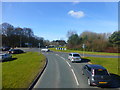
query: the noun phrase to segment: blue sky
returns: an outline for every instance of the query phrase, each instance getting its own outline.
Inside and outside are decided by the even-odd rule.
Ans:
[[[42,37],[47,40],[47,39],[51,41],[51,40],[62,39],[67,40],[67,32],[70,30],[75,31],[79,34],[87,30],[94,32],[101,33],[111,33],[117,30],[118,28],[118,3],[116,2],[81,2],[77,3],[71,2],[3,2],[2,5],[2,22],[7,22],[11,24],[16,27],[19,27],[17,26],[24,28],[24,27],[28,27],[32,29],[35,35]]]

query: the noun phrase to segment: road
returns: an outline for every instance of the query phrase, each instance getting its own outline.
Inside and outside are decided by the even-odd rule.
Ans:
[[[86,56],[86,57],[120,58],[120,56],[111,56],[111,55],[92,55],[92,54],[84,54],[84,56]],[[22,49],[26,51],[35,51],[36,52],[36,51],[39,52],[40,50],[38,48],[27,48],[27,49]],[[59,52],[59,53],[64,53],[64,54],[67,54],[65,52]],[[83,56],[83,54],[80,55]],[[68,54],[68,53],[67,53]]]
[[[85,62],[79,63],[71,63],[67,58],[67,54],[57,53],[53,52],[49,52],[47,53],[42,53],[47,57],[48,61],[48,64],[40,79],[38,81],[34,87],[35,88],[97,88],[95,87],[91,87],[87,85],[87,79],[85,79],[85,78],[82,74],[81,70],[83,65],[87,63],[86,62],[84,63]]]
[[[87,60],[83,61],[80,63],[70,63],[72,62],[68,60],[68,55],[67,53],[55,52],[44,52],[43,54],[47,57],[48,61],[47,67],[45,69],[43,73],[35,85],[34,88],[97,88],[99,87],[92,86],[92,87],[87,84],[87,78],[83,75],[82,74],[81,69],[82,71],[82,66],[86,64],[87,64],[88,61]],[[28,49],[26,50],[24,51],[30,51],[39,52],[39,49]],[[115,83],[117,82],[115,81],[114,81]],[[118,84],[113,84],[116,85]]]

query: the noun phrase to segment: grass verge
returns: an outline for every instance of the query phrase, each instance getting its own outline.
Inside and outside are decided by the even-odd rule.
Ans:
[[[2,84],[3,88],[28,88],[29,86],[40,71],[40,69],[41,71],[45,63],[45,56],[43,56],[43,55],[36,52],[26,52],[28,53],[18,54],[13,55],[13,60],[7,62],[3,62],[2,65]]]
[[[84,59],[89,59],[92,64],[96,64],[104,66],[110,73],[119,74],[120,75],[118,71],[118,66],[119,64],[120,65],[119,63],[118,65],[118,59],[119,58],[107,58],[93,57],[87,57]]]
[[[104,55],[117,56],[120,54],[116,53],[111,53],[99,52],[91,52],[85,51],[84,54],[88,54],[97,55]],[[63,52],[69,52],[67,53],[74,52],[82,54],[83,52],[84,51],[74,50],[68,50],[70,49],[64,50],[56,50],[56,48],[48,48],[52,51]]]

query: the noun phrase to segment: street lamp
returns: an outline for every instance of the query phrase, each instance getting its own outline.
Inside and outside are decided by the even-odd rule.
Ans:
[[[39,47],[39,52],[40,50],[40,43],[38,43]]]
[[[21,34],[20,36],[20,48],[21,46]]]
[[[83,57],[84,57],[85,45],[85,44],[82,45],[83,51]]]

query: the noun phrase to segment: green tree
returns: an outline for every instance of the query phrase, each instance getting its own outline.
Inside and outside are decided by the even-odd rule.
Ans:
[[[120,30],[116,31],[109,37],[110,44],[111,43],[116,46],[116,45],[120,45]]]
[[[74,34],[69,37],[67,43],[68,41],[68,46],[67,44],[68,48],[73,49],[74,49],[80,45],[81,41],[78,35],[79,34]]]

